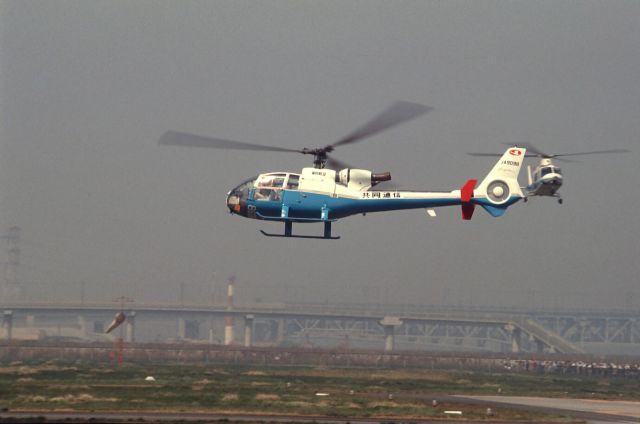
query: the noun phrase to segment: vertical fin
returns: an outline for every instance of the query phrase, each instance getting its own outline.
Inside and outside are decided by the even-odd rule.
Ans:
[[[507,207],[524,197],[518,180],[518,176],[522,166],[526,151],[526,149],[515,146],[508,148],[489,173],[474,192],[474,197],[473,202],[482,206],[493,216],[501,216],[505,211]]]

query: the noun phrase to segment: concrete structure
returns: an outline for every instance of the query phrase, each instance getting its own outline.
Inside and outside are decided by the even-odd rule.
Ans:
[[[186,338],[186,321],[183,315],[179,315],[177,319],[177,338],[180,340],[185,340]]]
[[[251,328],[251,344],[259,346],[290,345],[328,347],[342,344],[348,338],[350,348],[382,349],[386,341],[392,340],[392,349],[503,352],[537,352],[580,353],[583,345],[589,347],[588,352],[601,353],[607,348],[613,353],[640,354],[640,321],[636,310],[625,313],[571,312],[563,311],[555,314],[532,311],[455,309],[439,307],[375,307],[368,305],[292,305],[260,303],[248,306],[207,305],[193,306],[136,304],[135,339],[140,342],[182,340],[224,343],[223,332],[225,318],[254,316]],[[102,328],[120,308],[112,304],[90,304],[86,303],[56,305],[7,302],[0,307],[12,311],[13,336],[78,338],[97,341],[106,340]],[[386,330],[382,323],[385,317],[397,317],[402,323]],[[82,326],[79,315],[86,321]],[[8,324],[3,318],[3,328]]]
[[[511,339],[511,353],[519,353],[521,350],[521,338],[522,332],[520,328],[511,323],[510,323],[505,326],[505,328],[510,335]]]
[[[234,320],[233,315],[230,314],[225,317],[225,322],[224,345],[232,345],[234,342]],[[233,304],[234,286],[235,278],[231,277],[228,282],[227,305],[227,309],[230,313],[233,309]]]
[[[9,310],[5,310],[3,314],[2,329],[3,327],[4,338],[8,341],[12,339],[13,325],[13,311]]]
[[[394,350],[395,342],[394,333],[396,327],[400,327],[402,325],[402,321],[397,317],[393,317],[387,316],[380,321],[380,325],[384,328],[385,342],[385,351],[389,352]]]
[[[135,341],[135,323],[136,311],[131,311],[126,315],[125,326],[125,341],[130,343]]]
[[[0,296],[4,299],[16,301],[20,299],[21,295],[21,289],[18,280],[18,267],[20,263],[20,250],[19,245],[21,228],[19,227],[16,226],[9,228],[6,234],[1,237],[6,240],[7,246],[7,260],[4,271],[4,283],[0,287]]]
[[[86,320],[84,315],[78,315],[77,319],[78,321],[78,333],[81,338],[86,338],[88,334],[87,329]]]
[[[253,344],[253,324],[255,317],[253,314],[249,314],[245,315],[244,338],[244,346],[247,347],[251,347]]]

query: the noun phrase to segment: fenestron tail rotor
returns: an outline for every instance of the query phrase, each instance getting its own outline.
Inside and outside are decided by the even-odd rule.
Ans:
[[[337,146],[354,143],[418,117],[432,110],[431,107],[409,102],[402,101],[394,104],[365,124],[348,135],[333,143],[320,148],[313,148],[293,149],[210,137],[206,137],[178,131],[167,131],[159,140],[158,144],[189,147],[204,147],[226,149],[264,151],[287,152],[314,155],[314,166],[321,168],[328,166],[337,170],[349,165],[328,156]]]

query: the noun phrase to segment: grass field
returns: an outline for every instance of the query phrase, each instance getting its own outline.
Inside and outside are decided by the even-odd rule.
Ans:
[[[75,363],[65,364],[48,362],[43,364],[12,363],[0,366],[0,407],[16,410],[124,410],[211,412],[314,415],[353,417],[444,417],[444,410],[454,409],[461,410],[466,418],[486,418],[486,407],[445,403],[433,408],[427,394],[478,394],[535,395],[559,397],[640,400],[640,380],[608,380],[571,377],[455,371],[373,369],[275,368],[211,365],[146,364],[126,364],[120,367],[102,364]],[[557,418],[508,409],[494,410],[494,419],[539,421],[543,419]],[[421,402],[410,398],[415,394],[423,395]],[[147,376],[154,376],[155,382],[144,381]]]

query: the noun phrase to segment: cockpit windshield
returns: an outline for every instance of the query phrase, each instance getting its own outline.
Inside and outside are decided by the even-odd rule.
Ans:
[[[557,174],[561,174],[561,172],[560,168],[552,166],[548,166],[540,169],[540,177],[553,173]]]
[[[244,181],[239,185],[231,191],[231,194],[235,194],[238,195],[241,193],[245,193],[245,198],[251,188],[253,188],[254,184],[258,177],[254,175],[254,177],[248,179]]]
[[[246,216],[246,203],[249,196],[249,192],[253,187],[255,182],[258,177],[253,177],[246,180],[239,185],[235,188],[230,191],[227,196],[227,205],[231,212],[241,214]]]

